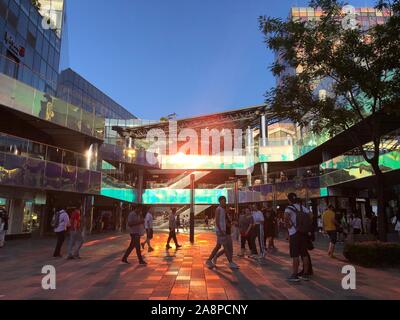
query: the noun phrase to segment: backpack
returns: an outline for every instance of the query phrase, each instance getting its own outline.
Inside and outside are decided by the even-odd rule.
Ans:
[[[57,228],[59,225],[61,212],[59,211],[57,212],[53,215],[53,217],[51,222],[51,226],[54,228]]]
[[[297,209],[295,205],[289,207],[296,212],[296,230],[301,233],[306,234],[307,234],[313,231],[313,222],[309,214],[305,214],[303,211],[303,207],[300,203],[300,210]]]

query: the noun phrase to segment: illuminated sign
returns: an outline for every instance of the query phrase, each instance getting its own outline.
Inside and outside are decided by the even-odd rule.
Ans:
[[[25,48],[22,46],[18,45],[15,39],[12,35],[7,32],[5,34],[4,42],[8,50],[14,55],[18,58],[23,58],[25,55]]]

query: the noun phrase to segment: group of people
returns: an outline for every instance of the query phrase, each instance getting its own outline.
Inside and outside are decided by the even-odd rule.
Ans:
[[[80,250],[84,242],[83,231],[81,227],[81,213],[80,206],[79,204],[66,210],[58,208],[53,216],[51,223],[57,238],[56,245],[53,255],[56,258],[62,258],[61,251],[67,233],[69,234],[68,249],[68,254],[67,259],[70,260],[76,259],[80,259]]]
[[[129,264],[128,258],[134,249],[136,250],[136,254],[140,265],[147,265],[147,263],[142,256],[142,252],[147,244],[149,253],[154,250],[150,244],[154,234],[153,229],[153,220],[154,220],[152,208],[139,205],[129,211],[127,224],[128,224],[131,241],[122,258],[121,262]],[[172,248],[170,244],[173,240],[176,249],[182,248],[178,242],[176,234],[177,226],[177,219],[176,208],[172,208],[168,218],[169,234],[166,246],[167,251]],[[145,235],[146,233],[146,238],[144,242],[141,243],[141,237]]]
[[[227,199],[222,195],[219,199],[219,205],[215,211],[215,222],[216,244],[205,263],[209,268],[215,268],[219,257],[226,255],[230,269],[240,269],[234,261],[233,237],[237,231],[240,236],[240,251],[237,256],[241,258],[246,256],[246,243],[249,250],[249,257],[264,263],[267,251],[276,251],[274,239],[277,232],[278,218],[276,213],[269,205],[261,206],[254,204],[242,208],[237,220],[227,206]],[[301,280],[308,281],[313,274],[310,252],[314,247],[313,243],[315,230],[312,212],[302,204],[296,194],[290,193],[287,198],[289,203],[284,211],[283,218],[283,224],[287,232],[289,244],[289,254],[292,260],[292,272],[288,279],[292,282],[297,282]],[[148,265],[141,254],[147,245],[148,252],[154,251],[151,242],[154,236],[153,227],[153,208],[140,205],[131,208],[127,220],[130,236],[130,243],[123,256],[121,262],[129,264],[128,257],[135,250],[140,265]],[[80,250],[84,242],[81,225],[80,205],[65,210],[61,209],[57,210],[52,219],[52,225],[57,236],[57,242],[53,257],[61,257],[61,250],[67,232],[69,233],[68,252],[68,259],[80,259]],[[330,241],[328,251],[328,256],[333,257],[339,229],[343,227],[342,220],[337,218],[337,214],[333,206],[329,205],[322,215],[321,219],[322,229],[329,237]],[[166,245],[166,250],[172,249],[171,242],[172,240],[176,249],[180,248],[176,233],[179,224],[176,208],[171,208],[168,218],[169,233]],[[7,213],[0,208],[0,247],[4,245],[4,235],[8,225]],[[356,216],[352,221],[353,234],[361,234],[361,223]],[[392,222],[400,235],[400,213],[393,218]],[[143,235],[147,236],[142,243],[140,240]],[[303,268],[299,271],[301,263]]]
[[[284,215],[285,224],[289,235],[289,253],[293,261],[293,266],[292,273],[288,279],[290,281],[296,282],[302,279],[307,281],[313,273],[309,250],[313,250],[313,224],[312,213],[305,207],[301,203],[300,199],[293,193],[288,195],[289,206],[286,209]],[[275,249],[274,240],[277,222],[275,212],[269,207],[260,208],[257,204],[244,208],[239,219],[239,226],[241,242],[241,251],[239,257],[245,256],[245,247],[247,242],[251,254],[249,257],[261,260],[265,258],[267,243],[269,249]],[[228,264],[231,269],[238,269],[239,267],[233,260],[232,225],[232,220],[228,212],[226,204],[226,198],[222,195],[219,199],[219,205],[215,213],[216,244],[210,255],[206,261],[206,265],[210,268],[215,268],[219,257],[225,255],[228,261]],[[299,273],[300,257],[303,263],[303,270]]]

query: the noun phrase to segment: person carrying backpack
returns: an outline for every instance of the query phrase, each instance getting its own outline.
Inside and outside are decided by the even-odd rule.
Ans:
[[[57,258],[61,258],[61,249],[64,242],[65,238],[66,231],[69,226],[69,217],[66,211],[62,209],[58,209],[54,215],[52,221],[52,225],[56,234],[57,238],[57,241],[55,249],[53,256]]]
[[[285,222],[289,235],[289,245],[290,257],[293,259],[292,274],[287,280],[291,282],[297,282],[301,279],[308,281],[311,273],[310,270],[310,257],[308,252],[308,248],[310,244],[310,235],[313,230],[313,224],[310,211],[300,203],[300,201],[295,193],[290,193],[288,196],[289,205],[286,209],[284,214],[285,216]],[[300,256],[303,261],[303,274],[299,275]]]

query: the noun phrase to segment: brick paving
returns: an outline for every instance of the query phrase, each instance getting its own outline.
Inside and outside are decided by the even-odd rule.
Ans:
[[[200,231],[196,236],[195,245],[191,245],[187,235],[179,234],[178,238],[183,246],[181,250],[165,250],[166,233],[157,232],[153,241],[154,252],[144,254],[149,266],[139,266],[134,251],[130,258],[131,266],[120,263],[122,254],[129,242],[129,236],[124,234],[106,234],[91,237],[82,249],[82,260],[55,259],[50,257],[52,252],[55,239],[38,239],[10,241],[0,252],[0,299],[61,299],[65,300],[88,299],[104,300],[119,299],[184,300],[188,299],[205,300],[221,300],[254,299],[258,300],[315,299],[400,299],[400,270],[390,269],[381,270],[357,267],[357,290],[343,290],[341,286],[341,268],[347,263],[340,253],[336,259],[328,258],[324,249],[326,241],[320,241],[312,253],[315,275],[310,282],[288,283],[286,279],[290,272],[291,261],[288,256],[288,243],[282,239],[277,241],[278,252],[268,255],[266,263],[261,265],[249,258],[235,258],[241,269],[234,272],[228,268],[224,257],[220,258],[217,269],[210,270],[203,265],[214,244],[215,236],[210,232]],[[55,265],[57,273],[57,290],[46,291],[41,288],[42,275],[41,270],[43,265]],[[235,243],[235,252],[238,252],[238,243]]]

